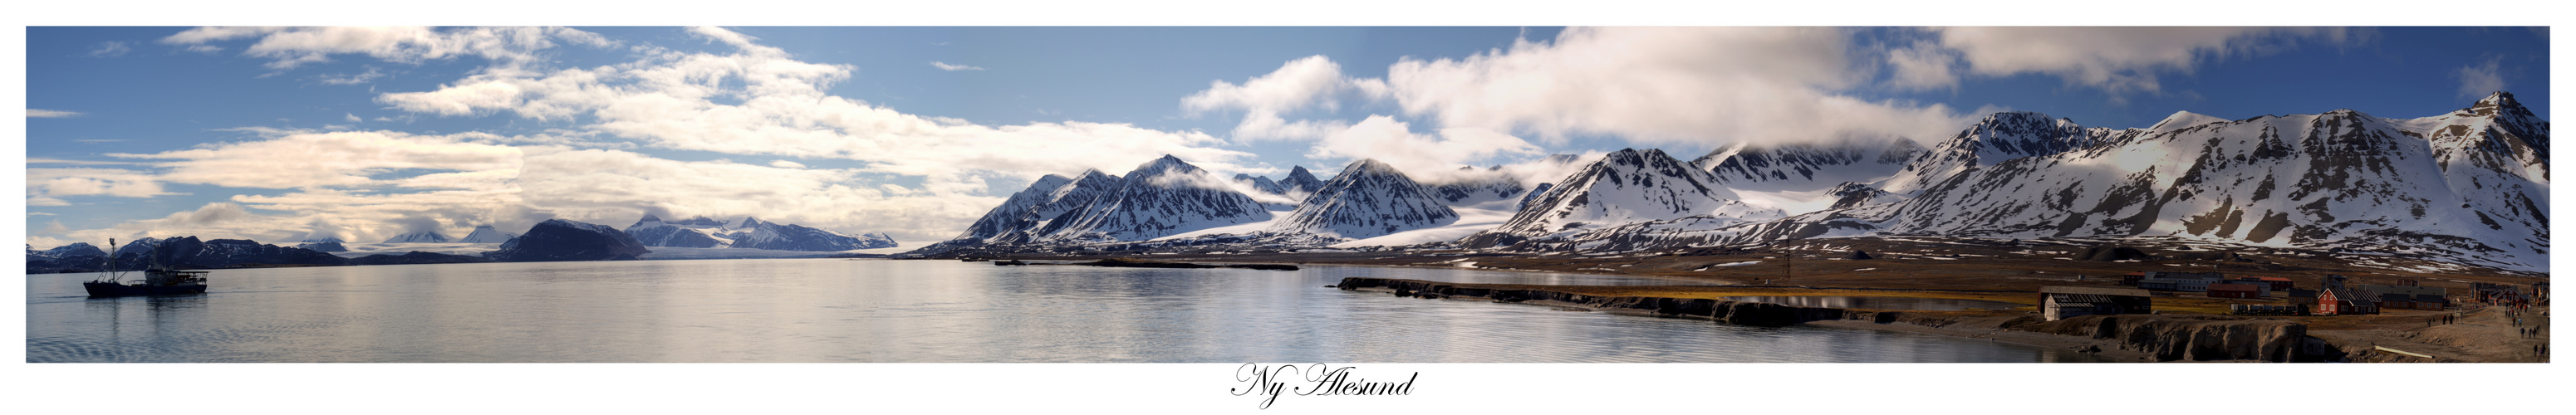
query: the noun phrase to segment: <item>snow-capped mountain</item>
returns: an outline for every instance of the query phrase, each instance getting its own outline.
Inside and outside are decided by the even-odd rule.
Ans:
[[[1267,232],[1316,234],[1356,239],[1374,237],[1403,231],[1444,225],[1459,219],[1457,214],[1403,173],[1375,159],[1364,159],[1347,165],[1336,178],[1313,193],[1297,209],[1268,228]]]
[[[1843,182],[1873,182],[1894,176],[1926,150],[1911,140],[1893,137],[1875,139],[1854,139],[1823,143],[1760,144],[1741,142],[1712,152],[1692,161],[1693,165],[1709,172],[1714,179],[1713,184],[1740,191],[1810,191],[1834,187]]]
[[[720,226],[724,223],[701,217],[678,223],[666,222],[653,214],[647,213],[634,224],[624,230],[628,234],[644,246],[653,247],[676,247],[711,248],[723,246],[728,242],[718,238],[709,231],[710,225]]]
[[[29,246],[28,256],[56,259],[84,256],[97,256],[102,257],[106,255],[105,251],[93,245],[83,242],[77,242],[46,250],[38,251]]]
[[[349,242],[337,237],[323,237],[321,238],[307,238],[299,241],[299,243],[347,243]]]
[[[1521,196],[1527,189],[1521,180],[1496,168],[1480,169],[1462,166],[1456,171],[1446,172],[1437,178],[1425,178],[1420,181],[1425,190],[1445,204],[1452,206],[1462,206],[1475,205],[1500,200],[1509,200]]]
[[[757,249],[801,251],[838,251],[862,249],[896,247],[896,242],[883,233],[872,233],[853,236],[832,231],[796,225],[762,221],[747,218],[743,223],[750,226],[731,234],[732,242],[726,247]]]
[[[2053,119],[2044,114],[2033,112],[2000,112],[1989,116],[1949,139],[1917,155],[1893,176],[1872,186],[1888,192],[1910,195],[1924,188],[1936,185],[1969,169],[1993,165],[2016,158],[2054,155],[2082,147],[2096,139],[2095,132],[2088,132],[2071,120]]]
[[[1292,199],[1302,200],[1308,195],[1321,188],[1325,185],[1325,181],[1318,178],[1302,166],[1294,166],[1285,179],[1279,181],[1275,184],[1282,189],[1279,193],[1287,196]]]
[[[1039,228],[1040,240],[1053,242],[1076,241],[1127,241],[1142,240],[1208,228],[1269,220],[1272,216],[1262,205],[1227,185],[1206,171],[1172,156],[1167,155],[1142,165],[1126,174],[1115,192],[1095,199],[1079,209],[1066,212]],[[1302,168],[1291,175],[1292,182],[1302,174]]]
[[[1046,227],[1059,220],[1071,220],[1071,216],[1101,197],[1115,193],[1124,183],[1122,179],[1093,169],[1088,169],[1076,178],[1067,179],[1057,175],[1044,176],[987,213],[957,237],[915,251],[924,253],[941,252],[972,246],[1025,244],[1035,241]]]
[[[1244,183],[1254,190],[1260,192],[1283,195],[1287,193],[1287,188],[1267,177],[1255,176],[1247,174],[1237,174],[1232,180]]]
[[[381,243],[449,243],[453,239],[436,231],[421,231],[398,235],[386,240]]]
[[[1706,173],[1659,150],[1625,149],[1611,153],[1558,182],[1503,224],[1467,238],[1464,243],[1472,248],[1512,244],[1524,239],[1590,228],[1598,228],[1627,223],[1681,218],[1715,213],[1739,199],[1733,191],[1709,184],[1713,180]]]
[[[504,243],[519,235],[500,231],[490,225],[479,225],[465,237],[457,241],[463,243]]]
[[[2256,245],[2396,254],[2525,271],[2547,271],[2547,124],[2501,92],[2461,111],[2413,120],[2382,118],[2350,110],[2227,121],[2181,112],[2150,129],[2084,129],[2065,119],[2047,124],[2043,135],[2004,132],[2027,131],[2045,116],[2020,112],[2013,123],[1981,123],[1917,159],[1914,171],[1955,170],[1946,178],[1924,182],[1911,198],[1895,198],[1858,185],[1836,189],[1847,198],[1833,209],[1748,225],[1687,217],[1560,236],[1604,248],[1641,249],[1650,247],[1764,243],[1800,238],[1893,234],[2001,238],[2157,236]],[[2044,137],[2036,143],[2062,143],[2077,131],[2092,145],[1983,164],[1995,154],[1979,154],[1972,159],[1945,157],[1938,149],[1976,149],[2000,136]]]

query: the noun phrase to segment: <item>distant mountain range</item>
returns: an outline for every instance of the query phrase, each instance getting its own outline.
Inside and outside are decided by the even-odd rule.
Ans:
[[[959,237],[907,253],[910,257],[983,253],[1195,249],[1200,250],[1317,248],[1412,231],[1459,235],[1434,242],[1382,248],[1461,248],[1508,252],[1613,252],[1709,246],[1751,246],[1814,238],[1908,235],[2003,239],[2157,237],[2381,255],[2404,255],[2512,270],[2548,270],[2548,123],[2501,91],[2458,111],[2419,119],[2384,118],[2351,111],[2227,120],[2182,111],[2145,128],[2097,128],[2035,112],[1999,112],[1927,147],[1895,137],[1814,143],[1736,143],[1687,162],[1653,149],[1627,149],[1585,163],[1567,155],[1534,162],[1581,167],[1531,180],[1512,180],[1508,166],[1441,171],[1436,185],[1370,160],[1356,161],[1328,184],[1297,166],[1284,181],[1240,174],[1223,180],[1168,155],[1119,177],[1088,170],[1080,179],[1047,175],[994,209]],[[1478,229],[1457,230],[1443,209],[1503,201],[1512,218]],[[1283,215],[1265,209],[1255,196],[1299,201]]]

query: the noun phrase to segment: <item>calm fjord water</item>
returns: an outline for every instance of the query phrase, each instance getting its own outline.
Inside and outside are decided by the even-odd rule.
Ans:
[[[1138,269],[1047,266],[1006,267],[951,261],[765,259],[721,260],[456,264],[217,270],[206,295],[88,299],[78,285],[96,274],[27,275],[27,362],[1441,362],[1993,362],[2090,361],[2090,356],[2060,350],[1919,334],[1814,327],[1752,328],[1696,320],[1559,311],[1543,306],[1397,298],[1384,293],[1321,288],[1351,275],[1463,282],[1558,284],[1675,284],[1666,280],[1606,276],[1318,265],[1299,271]]]

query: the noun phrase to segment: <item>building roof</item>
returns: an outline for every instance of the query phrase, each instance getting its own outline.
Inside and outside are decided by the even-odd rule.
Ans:
[[[2260,291],[2260,287],[2252,284],[2225,283],[2219,284],[2212,284],[2208,286],[2208,290],[2213,291]]]
[[[2439,287],[2405,286],[2398,286],[2367,284],[2357,285],[2359,288],[2382,293],[2399,293],[2413,295],[2429,294],[2434,295],[2446,295],[2448,290]]]
[[[2149,291],[2143,289],[2127,288],[2099,287],[2057,286],[2045,286],[2041,288],[2040,293],[2047,294],[2086,294],[2116,296],[2148,297],[2152,295]]]

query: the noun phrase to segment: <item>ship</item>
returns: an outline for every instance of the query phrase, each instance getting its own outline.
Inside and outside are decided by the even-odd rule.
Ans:
[[[157,256],[143,272],[143,278],[139,281],[124,281],[126,274],[115,270],[115,256],[111,255],[106,262],[105,270],[99,278],[83,284],[90,297],[111,297],[145,295],[188,294],[203,293],[208,289],[206,276],[211,272],[173,270],[159,264]],[[115,252],[116,242],[111,238],[108,252]]]

